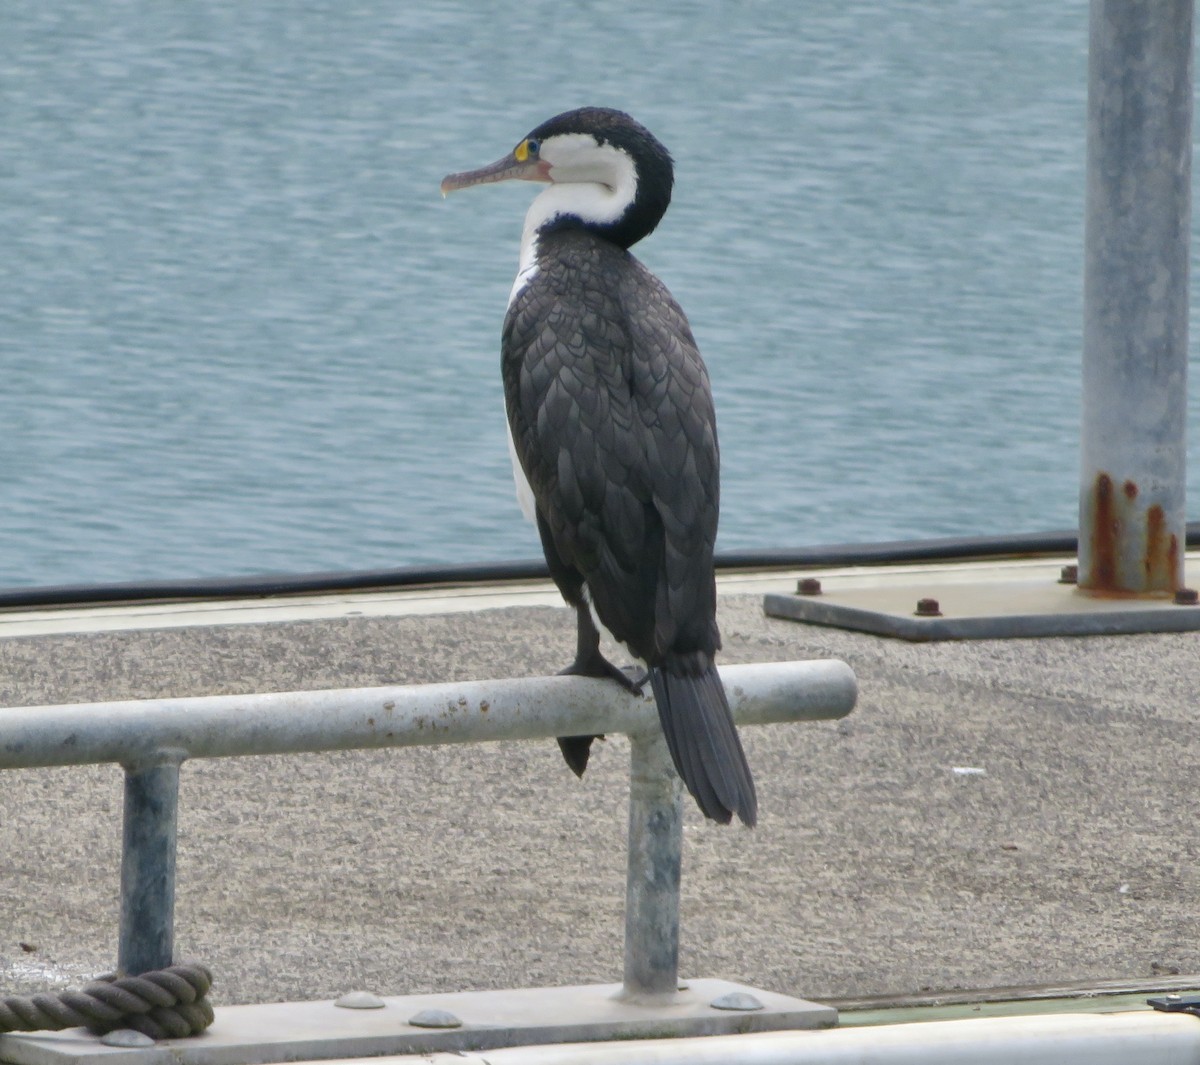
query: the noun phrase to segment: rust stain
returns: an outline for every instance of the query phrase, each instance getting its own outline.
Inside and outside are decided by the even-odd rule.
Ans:
[[[1147,511],[1147,526],[1146,547],[1143,559],[1143,566],[1148,584],[1152,584],[1158,575],[1157,571],[1165,560],[1164,544],[1165,518],[1161,505],[1154,504]]]
[[[1136,505],[1140,487],[1132,480],[1123,480],[1119,494],[1113,479],[1109,474],[1101,472],[1097,476],[1093,487],[1089,534],[1091,550],[1090,568],[1083,591],[1089,595],[1115,598],[1170,594],[1179,587],[1181,570],[1180,549],[1177,537],[1169,533],[1165,511],[1161,504],[1152,504],[1145,511],[1144,539],[1140,539],[1142,516]],[[1122,548],[1127,562],[1133,562],[1132,552],[1141,549],[1141,574],[1121,570]],[[1136,536],[1140,542],[1130,542]]]
[[[1147,513],[1147,526],[1146,549],[1143,561],[1146,575],[1147,586],[1162,591],[1174,592],[1180,585],[1179,545],[1177,537],[1166,533],[1166,518],[1162,507],[1156,504],[1150,507]]]
[[[1101,593],[1117,591],[1117,556],[1119,524],[1115,506],[1113,481],[1108,474],[1101,473],[1097,475],[1094,491],[1095,507],[1091,531],[1092,563],[1087,586],[1091,591]]]

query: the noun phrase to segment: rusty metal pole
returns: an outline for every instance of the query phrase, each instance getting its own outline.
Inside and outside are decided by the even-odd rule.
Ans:
[[[1079,587],[1094,594],[1163,595],[1183,586],[1186,467],[1185,435],[1193,79],[1193,0],[1091,0],[1089,50],[1082,447],[1079,554]]]

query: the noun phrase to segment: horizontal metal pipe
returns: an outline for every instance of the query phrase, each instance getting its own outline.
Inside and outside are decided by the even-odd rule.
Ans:
[[[414,686],[307,691],[0,709],[0,769],[154,760],[162,750],[177,751],[183,759],[543,738],[565,735],[644,732],[659,726],[652,696],[632,696],[610,682],[573,677],[539,677]],[[741,725],[839,718],[851,711],[858,691],[853,671],[844,662],[829,660],[726,666],[720,670],[735,718]]]

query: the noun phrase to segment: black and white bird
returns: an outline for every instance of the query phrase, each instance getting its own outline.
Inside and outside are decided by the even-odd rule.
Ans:
[[[735,813],[747,826],[756,823],[756,790],[713,659],[719,645],[713,560],[719,505],[718,443],[709,379],[687,319],[665,286],[627,250],[655,229],[670,203],[674,167],[669,153],[649,131],[621,111],[591,107],[562,113],[535,128],[505,157],[482,169],[449,175],[441,184],[442,193],[509,178],[548,183],[526,213],[517,273],[502,331],[502,373],[518,498],[538,529],[551,576],[577,615],[577,658],[563,673],[610,678],[636,692],[646,680],[635,682],[600,654],[599,623],[646,665],[668,747],[679,774],[706,817],[727,824]],[[558,740],[570,768],[582,776],[593,737],[577,736]]]

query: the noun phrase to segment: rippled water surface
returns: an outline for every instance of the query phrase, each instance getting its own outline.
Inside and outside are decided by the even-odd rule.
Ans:
[[[670,147],[677,161],[676,199],[663,225],[638,251],[688,310],[715,384],[723,445],[722,549],[1067,528],[1076,521],[1087,4],[827,0],[694,4],[551,3],[211,2],[188,4],[6,1],[0,29],[0,586],[377,567],[537,556],[537,538],[513,502],[498,369],[498,337],[530,186],[494,186],[439,199],[441,175],[493,160],[550,113],[590,102],[632,111]]]

